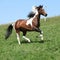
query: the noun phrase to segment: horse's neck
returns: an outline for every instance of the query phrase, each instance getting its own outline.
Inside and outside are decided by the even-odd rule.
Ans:
[[[40,24],[40,14],[38,14],[38,16],[37,14],[33,20],[33,22],[34,22],[36,27],[39,28]]]
[[[38,14],[37,17],[37,26],[39,29],[40,23],[40,14]]]

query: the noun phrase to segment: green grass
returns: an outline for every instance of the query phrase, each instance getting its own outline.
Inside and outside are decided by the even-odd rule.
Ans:
[[[31,41],[34,41],[30,43],[23,43],[19,46],[16,38],[16,34],[14,30],[12,34],[9,38],[10,39],[5,40],[4,37],[5,31],[6,33],[6,27],[7,29],[8,25],[1,25],[0,28],[0,60],[60,60],[60,16],[57,17],[47,18],[47,20],[45,23],[44,20],[41,20],[41,29],[43,30],[44,34],[44,43],[39,43],[40,39],[41,38],[37,38],[35,37],[39,35],[39,33],[35,32],[29,32],[27,33],[27,37],[31,39]],[[21,37],[21,42],[25,41],[24,40],[22,37],[22,33],[21,32],[21,36],[20,39]]]

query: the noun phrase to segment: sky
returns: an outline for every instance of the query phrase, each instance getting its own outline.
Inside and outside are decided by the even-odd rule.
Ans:
[[[32,9],[32,6],[36,6],[43,5],[44,8],[48,15],[48,17],[51,17],[60,15],[60,0],[0,0],[0,24],[5,24],[17,21],[19,19],[26,19],[27,17],[27,16]]]

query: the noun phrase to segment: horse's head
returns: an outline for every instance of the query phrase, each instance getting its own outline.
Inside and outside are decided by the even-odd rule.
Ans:
[[[44,16],[47,16],[47,14],[43,8],[43,6],[41,4],[38,8],[37,6],[38,12],[38,13]]]

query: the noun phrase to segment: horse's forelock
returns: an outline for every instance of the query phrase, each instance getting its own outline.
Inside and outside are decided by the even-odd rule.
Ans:
[[[39,8],[43,8],[43,5],[40,5]]]

